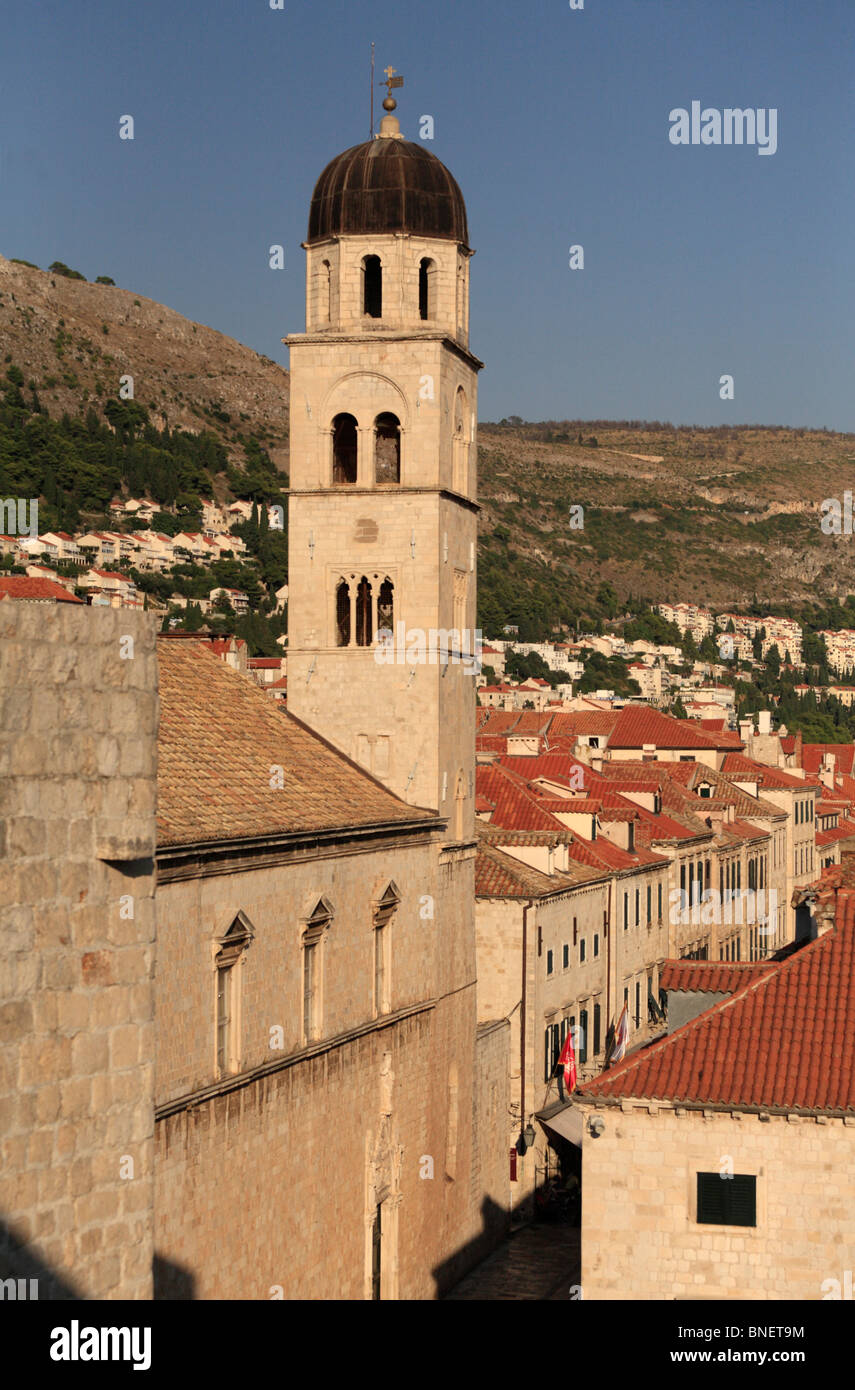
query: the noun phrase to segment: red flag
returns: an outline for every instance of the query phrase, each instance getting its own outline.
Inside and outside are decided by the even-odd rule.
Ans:
[[[566,1039],[559,1056],[558,1062],[563,1068],[563,1078],[565,1090],[569,1095],[575,1087],[577,1078],[577,1071],[575,1055],[573,1044],[573,1028],[568,1030]]]

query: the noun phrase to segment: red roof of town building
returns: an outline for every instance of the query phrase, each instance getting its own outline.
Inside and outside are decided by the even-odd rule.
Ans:
[[[70,593],[62,585],[45,578],[29,576],[0,576],[0,599],[34,600],[63,602],[81,604],[82,600]]]
[[[665,1038],[631,1055],[579,1090],[584,1097],[664,1099],[688,1104],[793,1111],[855,1113],[855,887],[851,865],[830,868],[823,873],[821,895],[827,904],[835,903],[835,927],[740,987],[730,998],[719,1002]]]
[[[646,745],[669,749],[681,748],[714,749],[722,746],[720,735],[703,733],[694,722],[680,720],[645,706],[625,706],[620,712],[608,740],[608,747],[624,749],[642,748]]]

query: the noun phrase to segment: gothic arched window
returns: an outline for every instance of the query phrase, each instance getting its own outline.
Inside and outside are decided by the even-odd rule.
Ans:
[[[341,579],[336,590],[336,642],[339,647],[346,647],[350,645],[351,633],[351,618],[350,589],[346,579]]]
[[[363,311],[364,315],[380,319],[382,315],[382,265],[379,257],[375,255],[364,256],[362,263],[363,273]]]
[[[351,485],[357,482],[357,421],[351,414],[338,414],[332,423],[333,459],[333,483]]]
[[[374,433],[375,453],[375,482],[379,484],[400,483],[400,456],[401,452],[400,423],[396,415],[386,412],[376,416]]]
[[[366,576],[362,576],[357,588],[356,597],[356,645],[363,647],[370,646],[373,637],[372,587]]]
[[[436,317],[435,295],[436,279],[436,267],[435,262],[428,258],[423,258],[420,263],[419,272],[419,312],[421,320],[428,320]]]

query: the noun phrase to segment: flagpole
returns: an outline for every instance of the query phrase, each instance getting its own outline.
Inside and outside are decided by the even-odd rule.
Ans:
[[[371,48],[370,79],[370,139],[373,139],[374,113],[374,82],[375,60],[375,43],[372,41]]]

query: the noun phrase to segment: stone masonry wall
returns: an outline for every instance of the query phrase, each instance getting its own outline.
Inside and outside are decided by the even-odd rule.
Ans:
[[[38,1279],[38,1298],[149,1298],[153,1241],[153,1075],[154,830],[157,711],[154,621],[148,614],[8,601],[0,604],[0,773],[4,786],[0,827],[3,857],[0,939],[0,1279]]]
[[[827,1280],[843,1281],[855,1258],[855,1121],[775,1115],[764,1121],[755,1115],[706,1112],[627,1102],[627,1108],[583,1106],[586,1119],[595,1114],[603,1120],[603,1132],[594,1139],[585,1128],[583,1143],[582,1281],[585,1299],[640,1299],[819,1300],[828,1294]],[[730,1162],[735,1174],[756,1174],[757,1222],[755,1227],[697,1224],[696,1217],[697,1171],[722,1172]]]

